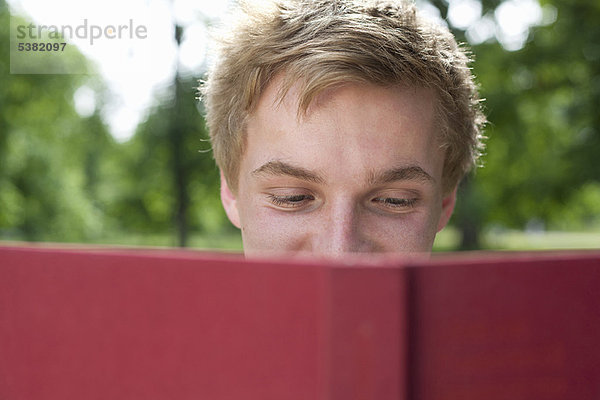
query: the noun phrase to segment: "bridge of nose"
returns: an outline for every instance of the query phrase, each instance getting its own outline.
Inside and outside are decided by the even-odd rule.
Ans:
[[[361,214],[364,212],[356,200],[346,197],[333,200],[324,207],[321,221],[324,224],[318,228],[313,243],[313,249],[319,253],[332,254],[338,254],[369,251],[371,247],[363,231],[364,226],[361,226]]]

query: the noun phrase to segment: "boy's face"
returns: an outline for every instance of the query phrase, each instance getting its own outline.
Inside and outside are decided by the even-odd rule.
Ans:
[[[221,193],[223,204],[232,223],[241,229],[245,254],[254,255],[285,251],[302,252],[331,256],[355,252],[430,252],[437,232],[445,226],[454,208],[455,193],[442,193],[442,174],[444,153],[436,139],[433,92],[424,89],[386,88],[364,84],[351,84],[328,90],[315,99],[304,117],[297,117],[297,90],[292,88],[281,103],[277,103],[278,80],[267,88],[248,122],[245,151],[241,161],[237,192],[233,193],[223,179]]]

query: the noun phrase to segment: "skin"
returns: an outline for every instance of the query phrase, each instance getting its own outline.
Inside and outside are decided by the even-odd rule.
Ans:
[[[222,176],[221,198],[228,217],[234,225],[241,229],[245,255],[250,256],[287,252],[335,257],[349,253],[382,252],[390,253],[427,252],[431,250],[436,233],[446,225],[454,208],[456,192],[442,193],[442,174],[444,153],[436,139],[434,116],[435,94],[425,89],[395,87],[387,88],[366,84],[349,84],[326,90],[313,101],[305,115],[298,116],[298,91],[294,86],[279,103],[277,78],[268,86],[248,121],[245,152],[242,157],[236,191],[232,191]]]

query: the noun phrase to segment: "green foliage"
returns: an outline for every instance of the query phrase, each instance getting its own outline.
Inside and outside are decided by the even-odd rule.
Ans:
[[[169,130],[178,129],[183,132],[182,149],[178,161],[185,171],[186,178],[184,184],[190,202],[186,214],[190,230],[213,234],[227,228],[226,218],[219,201],[219,175],[213,160],[207,133],[195,94],[198,80],[192,78],[188,78],[180,82],[179,100],[172,94],[151,110],[145,121],[140,124],[134,137],[122,145],[118,163],[121,167],[119,177],[115,181],[115,199],[109,211],[111,215],[119,218],[119,229],[151,233],[174,231],[177,184],[174,174],[175,154]]]
[[[487,129],[488,141],[484,168],[477,171],[468,189],[463,195],[467,200],[460,204],[455,224],[460,226],[466,214],[477,221],[479,231],[490,224],[522,229],[530,221],[541,221],[548,229],[589,229],[600,226],[598,187],[600,180],[600,114],[598,110],[600,94],[600,2],[556,0],[542,2],[557,8],[557,21],[551,25],[532,28],[528,43],[523,49],[515,52],[504,52],[498,43],[485,43],[473,48],[476,57],[475,72],[479,79],[490,123]]]
[[[89,240],[101,234],[103,229],[103,223],[101,206],[93,196],[97,182],[100,178],[98,172],[103,153],[109,151],[113,142],[98,115],[87,118],[80,117],[74,110],[73,99],[74,91],[84,83],[96,85],[91,79],[82,75],[25,75],[9,74],[9,56],[7,47],[3,47],[0,63],[0,237],[15,239],[60,241],[65,240]],[[3,2],[0,6],[0,41],[8,44],[8,10]]]
[[[127,143],[118,143],[112,138],[99,114],[102,104],[98,105],[96,114],[85,119],[76,113],[73,102],[74,92],[83,85],[95,88],[98,103],[104,94],[102,84],[93,77],[82,75],[9,74],[9,47],[3,47],[0,68],[0,239],[29,240],[115,242],[110,238],[135,237],[140,234],[175,237],[175,210],[178,204],[177,187],[183,187],[187,201],[183,216],[187,221],[186,227],[196,232],[229,234],[218,196],[218,172],[212,159],[208,144],[206,130],[195,97],[196,79],[190,78],[178,82],[177,89],[148,112],[148,117],[138,128],[135,136]],[[0,31],[0,41],[9,43],[9,16],[5,2],[0,2]],[[176,165],[183,174],[184,182],[176,182],[174,171]],[[181,139],[180,146],[174,146],[172,134],[175,130]],[[194,243],[205,243],[194,238]]]
[[[213,160],[199,103],[195,100],[197,81],[191,77],[177,79],[170,92],[159,100],[136,130],[135,136],[125,143],[116,143],[98,113],[84,119],[74,111],[73,94],[81,85],[94,86],[100,101],[103,94],[102,83],[83,75],[9,75],[9,50],[3,45],[0,56],[0,239],[68,241],[87,241],[107,243],[174,245],[189,230],[189,245],[239,248],[239,235],[228,222],[219,201],[219,176]],[[551,5],[557,9],[557,20],[553,24],[533,28],[526,46],[519,51],[508,52],[492,40],[471,48],[477,59],[473,69],[480,83],[489,120],[485,166],[463,183],[452,227],[436,244],[438,249],[451,250],[463,238],[463,248],[537,246],[535,241],[509,230],[530,227],[564,230],[600,230],[600,23],[600,3],[587,0],[543,0],[541,5]],[[0,0],[0,42],[9,43],[8,11],[4,1]],[[491,14],[502,0],[484,0],[482,12]],[[447,13],[447,1],[434,0],[444,17]],[[551,236],[557,243],[566,241],[564,236]],[[458,31],[456,36],[464,41],[465,33]],[[574,245],[582,237],[571,236]]]

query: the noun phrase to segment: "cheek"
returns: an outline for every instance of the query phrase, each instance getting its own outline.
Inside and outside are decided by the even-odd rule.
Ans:
[[[300,250],[307,240],[308,232],[310,224],[307,223],[307,219],[301,215],[290,216],[259,204],[251,204],[241,213],[242,235],[245,252],[252,252],[258,250],[285,250],[289,251]]]
[[[426,252],[430,251],[435,235],[438,221],[434,218],[429,210],[415,213],[409,214],[401,218],[377,217],[373,217],[363,223],[364,232],[372,241],[378,244],[377,247],[389,252]]]

